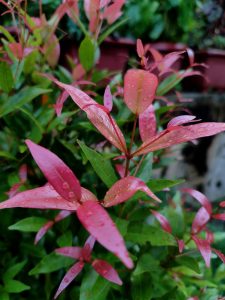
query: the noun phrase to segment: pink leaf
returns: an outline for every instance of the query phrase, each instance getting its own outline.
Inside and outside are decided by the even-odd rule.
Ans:
[[[116,164],[115,167],[115,168],[117,172],[120,176],[122,178],[124,178],[126,169],[124,165],[120,164]]]
[[[62,280],[58,289],[54,297],[55,300],[63,290],[69,285],[82,270],[84,266],[84,263],[80,261],[79,261],[68,270],[66,274]]]
[[[92,251],[96,240],[95,239],[93,236],[89,236],[89,237],[86,241],[84,247],[82,249],[82,256],[85,261],[89,262],[91,258],[91,253]]]
[[[211,253],[211,249],[210,245],[206,240],[200,239],[195,236],[192,236],[192,238],[194,241],[203,258],[205,262],[207,267],[210,267]]]
[[[172,66],[175,62],[181,58],[181,54],[182,54],[186,51],[178,51],[176,52],[172,52],[168,54],[166,54],[162,60],[158,65],[159,70],[162,72],[167,72]]]
[[[36,245],[47,232],[54,224],[54,222],[52,221],[48,221],[45,225],[40,228],[35,237],[35,239],[34,244]]]
[[[137,39],[136,46],[137,53],[140,58],[142,58],[143,57],[145,53],[143,45],[141,40],[139,39]]]
[[[54,189],[54,188],[49,185],[45,185],[45,186],[33,189],[18,193],[18,194],[8,200],[4,201],[5,202],[0,203],[0,209],[10,208],[17,207],[27,208],[46,209],[54,209],[74,211],[77,209],[78,205],[76,202],[71,202],[67,201],[58,194]]]
[[[113,206],[126,201],[134,195],[137,191],[141,191],[145,193],[156,201],[161,202],[159,198],[151,192],[151,191],[143,181],[138,178],[132,176],[128,176],[128,177],[123,178],[116,182],[107,192],[104,198],[104,206],[107,207]]]
[[[80,247],[64,247],[56,249],[55,248],[55,252],[61,255],[69,257],[76,259],[80,259],[82,255],[82,248]]]
[[[67,7],[66,13],[68,14],[68,15],[73,21],[75,24],[77,21],[76,16],[78,16],[79,15],[78,0],[63,0],[63,3],[66,3]]]
[[[87,17],[89,20],[89,28],[91,32],[95,32],[99,20],[99,16],[100,0],[84,0],[84,7],[85,13]]]
[[[102,207],[98,202],[88,201],[80,206],[77,211],[77,215],[80,221],[89,233],[101,244],[107,249],[113,253],[129,268],[133,268],[133,263],[129,256],[122,237],[108,214]]]
[[[103,260],[97,259],[93,261],[92,265],[96,272],[109,281],[119,285],[122,285],[122,282],[116,270],[107,262]]]
[[[112,100],[112,96],[111,92],[110,87],[108,84],[107,86],[104,93],[104,106],[110,111],[112,110],[113,104]]]
[[[83,110],[87,113],[87,116],[91,122],[103,135],[107,139],[116,147],[125,153],[127,151],[126,147],[126,143],[123,135],[118,126],[107,110],[104,106],[100,105],[91,98],[85,93],[71,85],[64,84],[60,82],[52,77],[46,76],[50,79],[54,81],[57,85],[66,90],[71,97],[74,102]]]
[[[177,238],[178,249],[179,247],[179,253],[182,253],[185,247],[185,244],[183,240],[178,240]]]
[[[54,219],[54,222],[58,222],[64,219],[70,215],[71,215],[71,212],[69,211],[63,210],[57,214]]]
[[[143,142],[155,136],[156,134],[157,125],[156,124],[156,119],[153,105],[150,105],[144,112],[139,115],[139,130],[141,138],[141,139]]]
[[[54,105],[55,111],[58,117],[61,115],[62,109],[65,101],[68,99],[69,95],[66,91],[64,91],[61,93],[60,94],[57,100],[56,99],[56,104]]]
[[[122,14],[121,9],[125,2],[125,0],[115,0],[114,3],[107,7],[106,8],[103,14],[103,18],[107,20],[108,24],[111,24],[115,22]]]
[[[34,159],[42,171],[49,182],[60,195],[67,200],[71,202],[79,202],[81,195],[81,189],[80,184],[78,180],[69,167],[58,157],[53,153],[45,148],[38,145],[29,140],[26,140],[26,143]]]
[[[225,255],[221,252],[218,250],[214,248],[212,248],[212,249],[221,260],[225,265]]]
[[[8,46],[10,50],[13,54],[18,60],[21,60],[32,52],[34,49],[30,47],[26,48],[24,48],[20,43],[16,43],[17,42],[13,43],[9,43]]]
[[[112,0],[100,0],[100,9],[101,9],[108,5],[111,1]]]
[[[93,201],[98,202],[98,200],[94,194],[88,190],[82,187],[81,190],[81,197],[80,202],[82,203],[88,201]]]
[[[212,206],[207,197],[202,193],[196,190],[189,188],[183,188],[181,191],[185,193],[187,193],[198,201],[207,211],[211,216],[212,210]]]
[[[154,99],[157,86],[158,86],[158,80],[155,75],[144,70],[131,69],[127,71],[124,80],[124,100],[129,109],[135,114],[139,114],[145,111],[152,103]]]
[[[164,230],[169,233],[172,233],[172,229],[169,223],[169,222],[163,215],[156,211],[152,210],[151,211],[152,213],[159,222]]]
[[[225,123],[218,123],[212,122],[210,123],[203,123],[182,127],[178,126],[176,130],[170,131],[165,130],[154,137],[144,142],[140,147],[133,155],[134,156],[144,154],[161,149],[162,149],[178,144],[196,139],[202,137],[214,135],[223,131],[225,131]]]
[[[219,203],[220,207],[225,207],[225,201],[223,201]]]
[[[225,221],[225,213],[220,213],[222,214],[216,214],[212,215],[212,218],[219,220]]]
[[[205,226],[208,222],[210,219],[210,215],[207,210],[203,207],[201,207],[198,211],[196,215],[192,224],[192,233],[195,234],[196,234],[203,230]]]
[[[167,125],[167,129],[168,128],[175,126],[184,125],[182,124],[190,123],[192,121],[196,118],[195,116],[187,115],[182,115],[177,117],[176,117],[171,120],[170,121]]]
[[[214,242],[214,233],[210,231],[207,229],[205,229],[206,233],[206,239],[210,245],[211,244]]]

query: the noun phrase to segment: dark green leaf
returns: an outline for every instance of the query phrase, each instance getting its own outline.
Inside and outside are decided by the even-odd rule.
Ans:
[[[141,245],[146,244],[144,243],[149,242],[154,246],[176,246],[176,241],[174,237],[170,234],[159,228],[138,222],[132,222],[128,228],[128,232],[125,238],[128,242],[129,241],[140,244]]]
[[[0,117],[2,117],[15,110],[19,108],[25,104],[32,101],[35,98],[41,95],[49,92],[51,90],[44,89],[37,87],[26,87],[14,95],[10,97],[9,97],[8,101],[4,103],[0,109]]]
[[[147,274],[142,274],[144,275],[135,276],[132,281],[132,291],[131,289],[132,295],[132,300],[148,300],[152,299],[152,290],[151,276]]]
[[[163,189],[172,187],[179,184],[183,183],[186,180],[180,179],[176,180],[162,179],[153,179],[147,183],[148,187],[154,192],[162,191]]]
[[[72,246],[72,238],[73,240],[72,232],[69,230],[67,231],[57,239],[57,244],[60,246],[58,247]]]
[[[145,182],[148,182],[151,178],[152,170],[153,154],[154,153],[148,153],[145,157],[136,175],[136,177],[140,178],[141,179]]]
[[[10,300],[9,294],[7,292],[1,291],[0,292],[0,299],[3,300]]]
[[[58,255],[54,252],[44,257],[29,273],[29,275],[45,274],[53,272],[71,265],[74,261],[74,260],[68,257],[63,257],[65,256]]]
[[[17,230],[25,232],[37,232],[48,220],[44,218],[38,217],[29,217],[24,219],[23,219],[14,224],[9,227],[10,230]]]
[[[181,82],[182,78],[181,75],[185,72],[183,71],[178,72],[180,73],[176,73],[169,76],[164,79],[159,85],[157,89],[157,96],[162,96],[169,92],[172,89]]]
[[[26,261],[24,261],[19,263],[18,263],[9,268],[3,275],[3,281],[6,282],[11,279],[15,277],[23,268],[26,263]]]
[[[106,185],[107,187],[111,187],[117,180],[117,178],[114,170],[111,164],[110,160],[106,159],[99,153],[94,150],[93,150],[86,146],[83,142],[79,141],[78,140],[79,145],[87,158],[90,162],[92,166],[96,173]]]
[[[155,259],[149,254],[143,254],[138,261],[137,265],[133,273],[134,276],[137,276],[142,274],[146,272],[150,273],[153,272],[159,272],[160,268],[159,265],[159,261],[158,261]]]
[[[198,264],[197,260],[196,260],[193,258],[188,256],[182,255],[181,256],[177,256],[175,260],[176,262],[182,266],[185,266],[189,268],[197,273],[200,273],[199,265]]]
[[[1,62],[0,63],[0,90],[1,88],[4,92],[9,93],[12,89],[14,84],[13,75],[10,67],[9,64],[3,61]]]
[[[105,300],[107,299],[107,295],[109,291],[111,284],[111,283],[106,280],[98,275],[97,273],[92,270],[93,271],[88,272],[83,279],[82,282],[80,290],[80,299],[78,300]]]
[[[5,284],[5,290],[9,293],[20,293],[26,290],[29,290],[30,288],[29,286],[19,281],[15,280],[8,280]]]

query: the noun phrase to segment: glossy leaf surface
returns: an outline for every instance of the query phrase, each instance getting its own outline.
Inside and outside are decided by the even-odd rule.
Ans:
[[[196,215],[192,224],[192,233],[196,234],[201,231],[210,219],[211,216],[210,215],[204,207],[201,207],[198,211]]]
[[[122,285],[122,282],[116,270],[107,262],[103,260],[97,259],[93,261],[92,265],[96,272],[109,281],[110,281],[116,284],[121,285]]]
[[[144,70],[131,69],[127,71],[124,80],[124,100],[129,109],[135,114],[139,114],[145,111],[152,103],[154,99],[156,90],[158,84],[158,80],[155,75]]]
[[[194,241],[202,256],[205,262],[207,267],[210,267],[211,255],[211,249],[210,245],[207,241],[196,237],[197,236],[192,236],[192,238]]]
[[[55,154],[41,146],[38,145],[29,140],[26,140],[26,143],[34,159],[50,183],[59,194],[65,199],[71,202],[76,202],[80,200],[81,196],[81,189],[80,184],[78,180],[69,167],[58,157]]]
[[[145,193],[150,197],[156,201],[160,202],[160,199],[155,195],[154,195],[144,182],[138,178],[132,176],[128,176],[128,177],[123,178],[116,182],[107,192],[104,198],[104,206],[107,207],[113,206],[118,204],[124,202],[134,195],[137,191],[141,191]]]
[[[57,291],[54,297],[55,300],[63,290],[69,285],[82,270],[84,266],[84,263],[79,261],[68,270],[66,274],[63,278]]]
[[[135,150],[134,156],[135,156],[162,149],[178,144],[189,141],[199,138],[214,135],[223,131],[225,131],[225,123],[219,123],[212,122],[208,123],[202,123],[183,127],[179,126],[176,130],[170,131],[165,130],[153,138],[149,139],[149,140],[144,142],[136,152]]]
[[[110,87],[108,84],[107,86],[104,93],[104,106],[110,111],[112,110],[113,104],[112,100],[113,98],[111,92]]]
[[[139,130],[141,138],[142,141],[144,142],[153,137],[156,135],[156,128],[157,130],[156,123],[156,119],[153,105],[150,105],[144,112],[139,115]]]
[[[99,203],[91,201],[87,201],[80,206],[77,211],[77,215],[80,221],[89,233],[101,244],[107,249],[116,255],[128,268],[132,268],[133,266],[132,260],[130,258],[125,246],[124,241],[118,230],[106,211],[102,207]]]
[[[183,192],[188,194],[194,198],[206,209],[209,214],[213,213],[212,212],[212,206],[208,198],[202,193],[196,190],[189,188],[183,188],[182,191]]]
[[[76,259],[80,259],[82,254],[82,248],[80,247],[64,247],[56,249],[55,248],[55,252],[61,255],[69,257]]]

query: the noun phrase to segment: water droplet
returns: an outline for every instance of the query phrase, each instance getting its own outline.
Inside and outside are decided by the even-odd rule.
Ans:
[[[69,186],[67,182],[63,182],[63,186],[62,184],[63,189],[69,189]]]
[[[88,211],[87,214],[87,216],[92,216],[93,214],[93,212],[92,211]]]
[[[107,270],[102,270],[102,274],[105,275],[107,274]]]

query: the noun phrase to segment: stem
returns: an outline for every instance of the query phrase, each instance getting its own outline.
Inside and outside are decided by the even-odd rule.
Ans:
[[[143,162],[146,155],[147,154],[144,154],[138,163],[135,170],[134,175],[135,177],[137,173],[141,166],[141,165]]]

